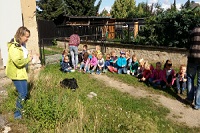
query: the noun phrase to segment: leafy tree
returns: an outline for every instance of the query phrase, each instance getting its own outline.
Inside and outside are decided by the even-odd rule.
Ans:
[[[147,15],[146,8],[147,10],[146,6],[147,8],[147,4],[143,2],[141,3],[139,3],[137,7],[136,7],[134,11],[130,12],[128,15],[129,18],[135,18],[146,17]]]
[[[161,7],[161,4],[157,3],[155,3],[154,8],[155,8],[154,15],[156,15],[160,14],[164,12],[164,8]]]
[[[100,0],[96,6],[94,6],[96,0],[77,0],[79,1],[75,0],[64,0],[65,2],[65,8],[67,12],[67,15],[78,16],[96,16],[98,12],[100,5],[102,1],[103,0]]]
[[[115,1],[111,9],[111,13],[110,11],[112,17],[115,18],[125,18],[129,17],[129,13],[131,13],[135,11],[135,0],[115,0]]]
[[[38,8],[37,9],[37,19],[52,20],[54,20],[60,17],[60,16],[63,17],[64,15],[71,16],[96,16],[99,9],[100,5],[102,1],[102,0],[99,1],[96,6],[94,5],[96,0],[59,0],[37,0],[36,3]]]
[[[190,10],[184,9],[180,11],[166,11],[156,16],[154,16],[147,18],[145,27],[140,31],[139,32],[138,36],[136,41],[140,43],[140,44],[147,45],[165,46],[176,47],[189,47],[189,42],[188,44],[190,32],[193,28],[199,24],[200,24],[200,10]]]
[[[192,6],[190,6],[191,4],[190,0],[187,0],[187,1],[183,6],[182,8],[188,9]]]
[[[37,19],[52,20],[53,20],[59,16],[59,15],[63,14],[63,11],[62,0],[38,0],[40,1],[36,1],[37,7],[38,7],[37,10]]]
[[[109,12],[104,8],[103,11],[98,15],[101,16],[109,16]]]
[[[161,8],[161,4],[157,3],[151,4],[153,5],[148,5],[148,4],[144,2],[140,2],[142,3],[139,3],[137,7],[136,7],[134,12],[130,12],[128,15],[129,18],[135,18],[148,17],[153,15],[157,15],[163,12],[164,10],[165,9]]]

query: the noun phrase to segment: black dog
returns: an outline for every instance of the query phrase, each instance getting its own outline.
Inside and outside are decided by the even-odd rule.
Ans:
[[[79,87],[77,83],[77,80],[74,78],[70,79],[66,78],[64,80],[60,81],[60,83],[61,87],[65,88],[69,88],[70,89],[75,90]]]

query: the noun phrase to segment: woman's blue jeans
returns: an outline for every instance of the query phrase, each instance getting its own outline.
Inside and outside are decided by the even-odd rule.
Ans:
[[[22,103],[27,97],[28,91],[27,84],[27,80],[12,80],[16,88],[18,93],[18,97],[16,101],[16,110],[14,114],[15,118],[19,116],[21,116],[21,109],[23,108]]]
[[[194,95],[195,97],[195,108],[199,108],[200,110],[200,64],[198,63],[192,63],[188,62],[187,69],[187,74],[188,78],[187,83],[188,81],[187,86],[187,90],[188,88],[187,94],[187,98],[188,100],[193,101],[194,99]],[[194,85],[194,80],[197,73],[197,86],[196,91]]]
[[[76,46],[69,46],[69,48],[71,56],[72,64],[74,68],[76,68],[78,64],[78,47]]]

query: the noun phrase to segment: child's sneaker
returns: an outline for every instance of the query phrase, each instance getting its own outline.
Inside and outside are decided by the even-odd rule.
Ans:
[[[107,71],[109,70],[105,69],[104,68],[103,73],[107,73]]]
[[[73,69],[71,70],[69,71],[71,72],[75,72],[75,70]]]
[[[92,71],[91,69],[90,74],[93,74],[93,70]]]
[[[96,74],[100,75],[100,71],[97,71]]]
[[[164,89],[166,89],[166,86],[161,87]]]
[[[180,89],[179,88],[175,88],[176,95],[177,94],[179,94]]]
[[[86,73],[90,73],[89,69],[88,71],[87,69]]]

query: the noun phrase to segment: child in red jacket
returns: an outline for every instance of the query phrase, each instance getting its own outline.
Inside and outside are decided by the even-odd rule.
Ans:
[[[153,66],[146,61],[144,65],[144,68],[141,79],[140,77],[138,77],[139,81],[144,81],[142,82],[148,83],[148,82],[153,70]]]

